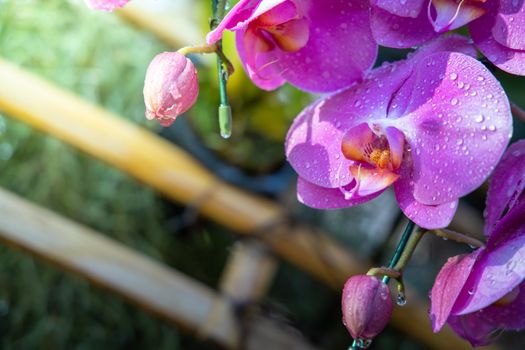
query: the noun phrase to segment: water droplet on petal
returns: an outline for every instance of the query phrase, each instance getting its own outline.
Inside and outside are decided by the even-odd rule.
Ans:
[[[459,100],[456,98],[452,98],[450,102],[452,106],[453,105],[454,106],[458,104]]]
[[[450,75],[450,79],[452,80],[456,80],[458,76],[456,73],[451,73]]]
[[[484,117],[483,115],[479,115],[475,117],[475,121],[479,123],[483,122],[484,121]]]

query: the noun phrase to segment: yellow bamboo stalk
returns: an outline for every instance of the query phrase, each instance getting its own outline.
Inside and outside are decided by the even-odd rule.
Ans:
[[[190,330],[197,332],[209,319],[215,310],[220,310],[220,321],[207,329],[207,335],[214,341],[229,349],[236,348],[239,336],[235,318],[228,302],[218,295],[210,288],[181,274],[98,233],[30,203],[0,188],[0,239],[29,251],[63,268],[88,279],[98,285],[117,293],[148,311]]]
[[[276,258],[269,252],[267,247],[258,242],[251,240],[246,240],[237,243],[232,250],[220,280],[220,290],[236,303],[240,305],[246,305],[258,302],[265,296],[267,291],[270,286],[276,271],[277,265]]]
[[[227,349],[241,349],[239,326],[230,300],[214,291],[210,288],[186,276],[95,231],[80,225],[33,204],[0,188],[0,240],[24,249],[79,276],[86,278],[95,284],[118,294],[147,311],[178,325],[202,338],[209,339]],[[247,350],[271,349],[282,350],[315,350],[310,344],[296,334],[285,329],[280,324],[256,315],[257,319],[251,326],[250,333],[255,339],[253,344],[248,344]]]
[[[42,131],[50,134],[111,165],[120,169],[176,201],[196,206],[202,214],[241,234],[255,235],[268,244],[282,257],[339,291],[348,276],[368,271],[369,263],[354,256],[323,234],[317,234],[307,227],[279,224],[286,216],[285,208],[275,203],[237,189],[219,180],[182,150],[151,133],[136,126],[113,114],[12,65],[0,58],[0,110]],[[432,348],[438,350],[451,347],[457,350],[470,349],[466,344],[448,331],[435,336],[431,331],[426,313],[426,304],[413,297],[410,304],[394,314],[393,325]]]
[[[157,0],[153,1],[149,0],[135,0],[123,8],[116,11],[123,19],[140,28],[150,32],[156,36],[162,41],[171,47],[178,48],[184,46],[199,44],[205,40],[199,27],[196,23],[200,18],[194,14],[200,13],[196,7],[201,6],[198,2],[178,2]]]

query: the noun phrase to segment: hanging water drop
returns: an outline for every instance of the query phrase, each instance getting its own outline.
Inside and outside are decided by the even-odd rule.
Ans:
[[[370,339],[366,339],[360,338],[355,341],[357,342],[355,342],[358,349],[365,349],[369,348],[372,343],[372,340]]]
[[[396,299],[396,302],[398,306],[405,306],[407,302],[407,300],[405,294],[403,292],[399,292]]]

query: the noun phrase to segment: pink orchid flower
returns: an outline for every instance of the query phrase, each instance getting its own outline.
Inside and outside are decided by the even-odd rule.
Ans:
[[[499,160],[511,135],[512,123],[508,100],[499,83],[481,63],[469,56],[452,50],[471,54],[475,53],[463,37],[453,36],[448,38],[440,38],[415,53],[405,61],[385,65],[375,70],[361,83],[317,101],[308,107],[296,118],[287,135],[286,152],[288,160],[299,175],[297,188],[299,200],[309,206],[322,209],[341,208],[355,205],[375,198],[392,184],[400,207],[407,216],[420,226],[430,229],[447,226],[455,212],[458,199],[481,185]]]
[[[492,62],[501,69],[515,75],[525,75],[525,2],[508,0],[408,0],[404,1],[372,0],[371,20],[372,32],[377,42],[381,45],[398,48],[405,48],[420,44],[435,37],[441,33],[459,28],[467,24],[473,41],[483,54]]]
[[[486,245],[470,254],[456,256],[448,260],[437,277],[431,293],[431,308],[430,313],[434,332],[439,331],[446,322],[462,337],[466,339],[474,346],[488,345],[499,330],[518,330],[525,329],[525,282],[525,169],[525,139],[510,146],[495,170],[489,187],[485,215],[485,233],[488,237]]]
[[[262,89],[269,90],[276,89],[287,81],[293,85],[304,90],[314,92],[329,92],[346,87],[362,77],[364,71],[372,67],[377,54],[377,47],[370,30],[368,8],[368,1],[364,0],[241,0],[227,15],[215,30],[208,34],[207,41],[210,45],[220,39],[225,29],[235,32],[237,49],[244,68],[253,82]]]
[[[122,7],[126,5],[129,1],[130,0],[85,0],[86,4],[90,7],[96,10],[108,11],[109,12]]]

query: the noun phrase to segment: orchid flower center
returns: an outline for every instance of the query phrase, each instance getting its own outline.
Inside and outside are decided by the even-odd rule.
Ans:
[[[355,186],[349,191],[343,192],[347,198],[351,198],[356,195],[365,196],[383,190],[399,178],[397,171],[401,165],[403,157],[405,140],[404,134],[395,127],[388,127],[384,128],[378,125],[373,125],[371,129],[367,123],[363,123],[354,127],[347,132],[343,138],[341,150],[344,156],[353,162],[349,169],[355,180]]]
[[[276,46],[283,51],[288,52],[295,52],[301,49],[307,44],[309,37],[309,21],[299,13],[297,8],[293,1],[286,1],[263,13],[250,23],[245,38],[251,38],[248,40],[257,40],[257,51],[272,51]]]
[[[430,0],[428,8],[428,16],[436,32],[441,33],[459,28],[468,23],[482,16],[485,12],[482,6],[487,0]]]

